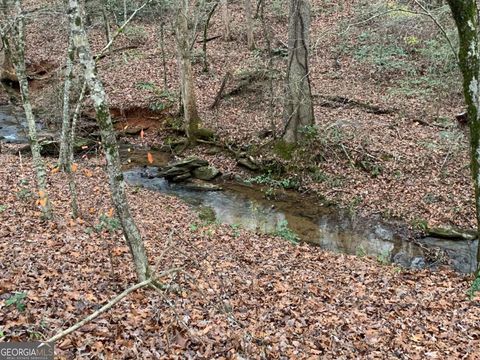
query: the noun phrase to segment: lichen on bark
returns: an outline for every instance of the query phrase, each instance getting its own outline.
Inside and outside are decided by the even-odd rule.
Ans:
[[[463,78],[463,87],[466,104],[470,131],[471,171],[474,184],[477,227],[477,231],[480,230],[480,176],[479,172],[480,166],[480,142],[479,93],[479,71],[478,30],[479,25],[477,4],[475,0],[448,0],[449,5],[459,34],[459,65]],[[479,274],[480,266],[480,243],[477,252],[477,277]]]
[[[68,0],[70,21],[73,43],[81,63],[84,69],[84,75],[87,86],[90,91],[90,96],[94,106],[96,114],[96,118],[99,128],[106,159],[109,184],[113,203],[118,217],[122,226],[123,232],[133,258],[137,276],[139,281],[143,281],[151,276],[149,268],[146,251],[144,245],[143,240],[131,214],[127,199],[123,178],[118,147],[112,121],[109,110],[106,94],[102,82],[96,75],[96,64],[90,48],[86,32],[83,26],[82,18],[78,0]]]

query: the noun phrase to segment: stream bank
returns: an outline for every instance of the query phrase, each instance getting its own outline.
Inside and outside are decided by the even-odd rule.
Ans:
[[[140,186],[180,198],[199,211],[207,209],[214,214],[214,219],[219,223],[230,225],[234,229],[239,226],[252,231],[281,235],[291,230],[300,240],[331,251],[364,256],[374,256],[381,262],[398,264],[405,267],[422,268],[435,268],[446,263],[459,272],[468,273],[476,269],[476,256],[477,240],[455,239],[443,239],[436,237],[414,238],[404,223],[388,223],[377,217],[368,218],[360,217],[348,211],[322,202],[317,198],[286,190],[278,200],[266,200],[262,187],[228,180],[224,177],[212,182],[215,186],[211,188],[183,183],[172,183],[159,176],[161,168],[168,164],[172,158],[171,154],[152,150],[146,147],[136,147],[125,144],[120,147],[125,173],[125,180],[132,186]],[[23,118],[9,106],[2,106],[0,110],[0,134],[5,142],[24,143],[27,139],[23,134]],[[152,153],[152,164],[147,159],[147,153]],[[207,191],[218,190],[220,186],[224,191]]]

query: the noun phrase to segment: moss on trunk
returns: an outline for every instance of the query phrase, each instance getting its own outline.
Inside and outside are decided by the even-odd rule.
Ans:
[[[471,159],[471,169],[475,192],[476,215],[477,223],[477,229],[480,229],[480,179],[479,175],[480,163],[480,130],[479,107],[479,63],[478,40],[478,12],[477,5],[475,0],[448,0],[458,31],[459,37],[459,66],[463,76],[463,86],[469,121],[470,131]],[[477,252],[477,261],[480,265],[480,245]],[[480,269],[477,264],[477,276]]]

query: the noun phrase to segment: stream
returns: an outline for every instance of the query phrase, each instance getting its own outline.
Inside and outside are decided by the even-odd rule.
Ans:
[[[264,233],[274,233],[285,224],[298,235],[301,240],[331,251],[362,256],[372,256],[385,263],[395,263],[403,267],[418,268],[434,268],[447,263],[459,272],[470,273],[476,269],[476,257],[477,241],[440,239],[431,237],[416,240],[416,242],[406,240],[407,231],[398,226],[385,223],[379,219],[358,218],[346,211],[334,206],[323,206],[316,200],[294,192],[288,192],[279,200],[266,200],[261,190],[256,186],[221,181],[222,191],[206,191],[192,190],[182,185],[170,183],[162,178],[145,176],[145,172],[152,176],[159,170],[153,166],[148,168],[133,168],[124,172],[127,183],[181,198],[196,209],[209,208],[213,210],[217,222]]]
[[[23,113],[22,113],[17,109],[10,105],[0,105],[0,141],[8,143],[27,143],[28,141],[26,135],[26,121]]]
[[[395,263],[403,267],[420,268],[432,268],[447,263],[459,272],[470,273],[476,269],[476,258],[477,240],[453,240],[428,237],[409,242],[405,225],[396,225],[387,223],[377,218],[363,218],[334,206],[324,205],[317,199],[294,192],[285,192],[279,200],[266,200],[261,187],[225,181],[217,182],[223,189],[222,191],[206,191],[196,190],[184,184],[173,184],[155,175],[160,167],[168,163],[170,156],[161,152],[150,150],[155,159],[154,166],[146,166],[147,149],[133,149],[124,144],[120,149],[124,168],[125,181],[132,186],[139,186],[180,198],[198,211],[209,207],[214,214],[217,222],[264,233],[275,233],[283,226],[287,225],[301,240],[331,251],[362,256],[372,256],[385,263]],[[0,109],[0,142],[25,143],[27,139],[24,134],[24,117],[10,106],[4,104]]]

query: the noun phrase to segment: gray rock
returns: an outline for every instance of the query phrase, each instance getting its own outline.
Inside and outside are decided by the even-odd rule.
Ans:
[[[204,166],[208,166],[208,161],[197,158],[191,158],[173,163],[168,166],[169,167],[185,168],[191,170],[192,170],[196,168]]]
[[[237,161],[238,165],[242,166],[250,170],[255,171],[259,169],[259,166],[252,160],[248,158],[242,158]]]
[[[411,267],[414,268],[420,269],[425,268],[426,264],[425,259],[422,257],[416,257],[412,260],[411,265]]]
[[[173,182],[179,182],[184,181],[190,178],[192,173],[188,172],[176,176],[170,179]]]
[[[201,180],[195,179],[192,180],[192,181],[182,185],[182,188],[185,189],[197,191],[222,191],[223,189],[221,186],[209,183]]]
[[[212,180],[218,176],[220,175],[220,171],[214,167],[212,166],[204,166],[194,169],[192,173],[194,177],[201,180],[208,181]]]

